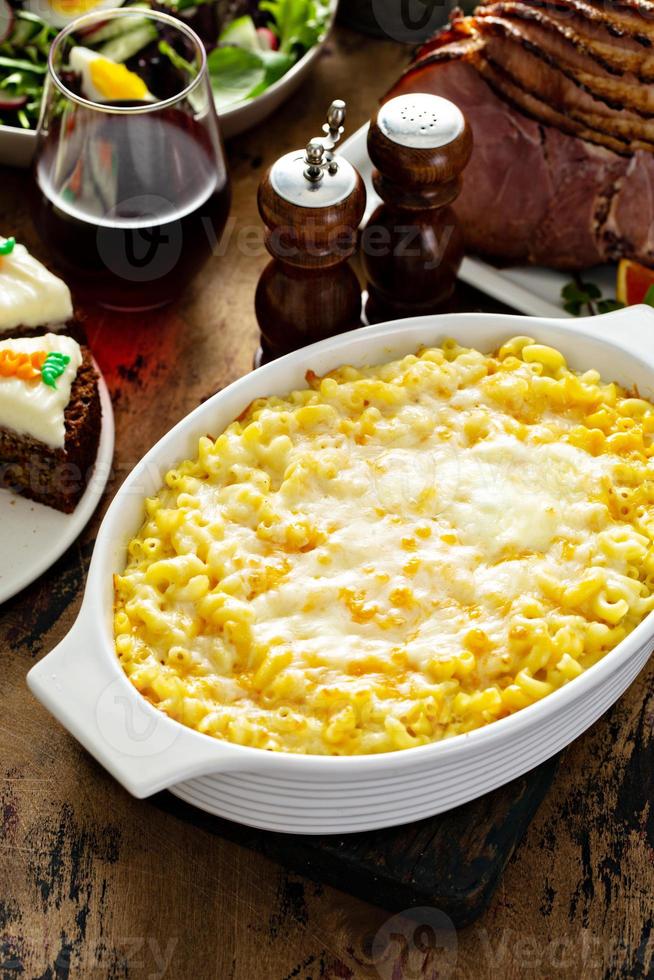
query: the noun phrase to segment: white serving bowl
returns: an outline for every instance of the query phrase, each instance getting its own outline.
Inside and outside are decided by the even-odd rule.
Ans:
[[[654,613],[650,614],[622,643],[577,679],[533,705],[476,731],[417,748],[371,756],[335,757],[273,753],[216,740],[169,719],[142,698],[123,673],[114,651],[112,624],[112,574],[123,569],[127,542],[143,521],[143,497],[159,490],[165,472],[182,459],[196,454],[197,438],[208,432],[217,436],[253,399],[302,387],[307,369],[322,374],[346,362],[358,365],[383,362],[416,350],[420,345],[438,345],[448,335],[488,353],[512,335],[527,334],[562,351],[573,369],[597,368],[605,378],[633,386],[646,396],[654,396],[654,310],[642,305],[602,316],[574,321],[474,313],[413,318],[360,329],[294,352],[242,378],[204,403],[163,437],[132,471],[112,502],[98,534],[81,611],[71,631],[58,646],[28,673],[28,684],[33,693],[117,780],[139,798],[166,788],[201,809],[252,826],[279,831],[316,834],[362,831],[409,822],[442,812],[492,790],[537,766],[580,735],[621,695],[646,663],[654,643]]]

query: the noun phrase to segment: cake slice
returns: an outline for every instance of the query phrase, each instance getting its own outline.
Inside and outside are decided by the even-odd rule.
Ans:
[[[101,425],[101,413],[97,374],[89,351],[72,338],[61,334],[48,333],[37,337],[0,337],[0,486],[67,513],[72,512],[85,489],[96,457]]]
[[[74,314],[70,291],[67,285],[30,254],[27,249],[12,238],[0,237],[0,343],[7,337],[21,337],[36,336],[45,332],[66,333],[83,342],[84,332],[80,322]]]

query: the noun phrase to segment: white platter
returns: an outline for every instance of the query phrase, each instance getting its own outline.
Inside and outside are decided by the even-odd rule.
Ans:
[[[571,279],[571,273],[534,266],[513,266],[498,268],[478,258],[466,257],[463,262],[459,274],[461,280],[524,314],[538,316],[568,317],[561,299],[561,290]],[[372,164],[368,156],[366,145],[368,127],[367,123],[345,141],[339,151],[360,173],[366,185],[368,197],[364,222],[368,219],[372,212],[381,202],[372,185]],[[614,299],[616,284],[616,270],[614,266],[606,265],[587,270],[583,275],[583,279],[594,283],[600,288],[604,297]]]
[[[291,69],[257,98],[240,102],[218,113],[223,137],[227,139],[238,135],[255,126],[272,113],[288,98],[292,95],[307,78],[321,54],[333,26],[338,6],[339,0],[330,0],[330,19],[325,38],[305,53]],[[36,145],[36,132],[32,130],[24,130],[0,125],[0,164],[25,168],[31,164]]]
[[[307,369],[322,374],[344,363],[358,365],[379,363],[416,350],[419,346],[440,344],[447,335],[484,351],[494,349],[512,335],[527,333],[539,342],[560,348],[573,370],[596,368],[604,376],[638,388],[646,398],[654,396],[654,309],[636,306],[602,316],[568,320],[478,313],[411,318],[356,330],[286,355],[245,376],[203,403],[165,435],[134,468],[112,501],[98,533],[80,614],[67,637],[29,672],[28,685],[37,698],[130,793],[141,798],[167,788],[180,797],[213,814],[264,829],[309,834],[340,834],[408,823],[453,808],[509,782],[555,754],[597,720],[623,692],[646,663],[654,642],[654,611],[600,661],[565,686],[512,715],[464,735],[403,751],[359,756],[317,756],[265,751],[218,740],[175,722],[144,699],[126,677],[116,657],[113,633],[113,574],[123,570],[127,543],[143,521],[144,498],[158,491],[167,469],[196,452],[200,435],[221,432],[256,397],[286,393],[304,384]]]
[[[99,376],[99,389],[102,413],[102,423],[97,456],[92,475],[85,491],[73,513],[65,514],[39,503],[34,502],[5,490],[0,490],[0,522],[1,536],[0,559],[0,604],[31,583],[56,562],[79,535],[94,512],[103,494],[111,469],[114,445],[114,419],[109,392],[96,364]]]

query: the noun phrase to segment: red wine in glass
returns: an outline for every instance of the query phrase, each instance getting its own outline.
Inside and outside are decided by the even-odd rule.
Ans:
[[[101,104],[88,101],[55,76],[58,64],[65,64],[67,54],[54,50],[62,35],[55,42],[50,60],[50,76],[35,165],[36,198],[33,216],[40,234],[78,297],[120,310],[149,310],[176,299],[218,245],[229,211],[230,189],[211,90],[204,72],[204,48],[188,27],[164,14],[152,13],[152,20],[172,21],[182,38],[187,61],[190,41],[198,64],[193,79],[180,79],[181,93],[161,101],[108,101]],[[73,44],[75,23],[64,33]],[[108,13],[128,17],[128,10]],[[171,25],[166,22],[167,39],[171,38]]]

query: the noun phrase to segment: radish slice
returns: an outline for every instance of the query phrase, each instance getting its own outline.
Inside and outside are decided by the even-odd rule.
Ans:
[[[14,22],[14,14],[7,0],[0,0],[0,43],[4,42],[12,33]]]
[[[4,110],[8,111],[20,109],[27,103],[28,99],[26,95],[19,95],[11,96],[0,91],[0,111]]]
[[[279,47],[279,40],[275,34],[268,28],[264,27],[259,27],[256,32],[259,42],[263,50],[277,50]]]
[[[111,21],[101,21],[99,22],[95,22],[85,27],[78,28],[76,33],[82,37],[88,37],[107,25]]]

